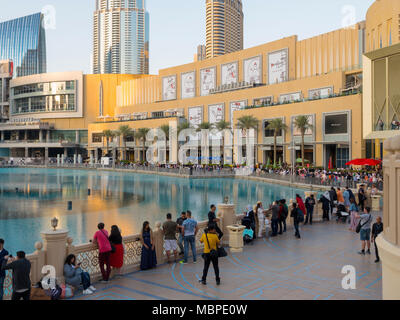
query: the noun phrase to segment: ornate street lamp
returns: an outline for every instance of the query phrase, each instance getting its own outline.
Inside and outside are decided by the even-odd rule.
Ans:
[[[57,225],[58,227],[58,221],[59,221],[55,216],[51,221],[51,226],[52,226],[54,230],[52,231],[56,231]]]

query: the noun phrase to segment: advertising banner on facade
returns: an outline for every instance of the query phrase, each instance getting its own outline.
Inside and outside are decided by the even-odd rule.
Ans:
[[[209,68],[203,69],[200,72],[200,86],[201,96],[208,96],[211,89],[215,89],[216,85],[216,69],[214,66],[213,68]]]
[[[192,98],[195,97],[196,91],[196,74],[193,70],[193,72],[183,73],[181,76],[181,83],[182,91],[181,93],[182,99]]]
[[[325,134],[347,134],[348,132],[348,115],[349,114],[345,113],[344,114],[326,115],[325,116]]]
[[[302,93],[300,92],[295,92],[297,93],[284,94],[280,96],[280,103],[288,103],[296,101],[300,101],[302,98]]]
[[[237,111],[245,109],[245,108],[247,105],[247,101],[237,101],[235,102],[231,102],[230,105],[230,122],[232,127],[234,127],[233,118],[234,112]]]
[[[238,64],[239,63],[236,62],[227,64],[221,66],[221,84],[223,85],[227,85],[235,83],[239,82],[238,81]]]
[[[177,99],[176,82],[176,75],[172,75],[174,76],[169,76],[165,77],[162,79],[163,89],[163,99],[164,101],[173,100]]]
[[[199,106],[200,107],[192,107],[188,108],[188,121],[191,126],[195,128],[197,128],[203,121],[203,107]]]
[[[333,94],[333,87],[324,87],[326,88],[321,88],[309,90],[308,97],[310,99],[317,99],[326,98]]]
[[[270,97],[257,98],[253,100],[253,105],[258,106],[267,106],[272,105],[273,101],[273,96],[268,96]]]
[[[288,71],[289,73],[288,65],[289,61],[288,60],[288,48],[274,52],[268,54],[268,73],[269,85],[288,81]]]
[[[244,81],[250,83],[254,83],[258,84],[262,83],[262,58],[263,57],[259,56],[258,57],[254,57],[246,60],[244,62]]]
[[[11,61],[6,60],[4,61],[0,61],[0,75],[7,75],[7,77],[12,77],[13,75],[13,62]]]
[[[210,105],[209,108],[209,122],[212,124],[214,124],[224,120],[224,104],[218,104],[214,105]]]

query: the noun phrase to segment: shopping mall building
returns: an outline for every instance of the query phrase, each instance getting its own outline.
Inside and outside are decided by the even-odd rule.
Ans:
[[[305,134],[305,157],[312,164],[327,167],[330,160],[334,167],[342,167],[350,159],[365,157],[382,157],[382,140],[399,132],[399,97],[400,51],[400,2],[393,0],[378,0],[369,9],[366,20],[353,26],[302,40],[292,36],[255,47],[205,60],[161,70],[158,75],[148,76],[118,75],[84,75],[78,72],[36,75],[10,80],[10,121],[0,125],[1,136],[0,151],[12,157],[54,157],[58,154],[80,154],[95,161],[110,150],[115,154],[126,148],[129,161],[140,161],[145,158],[141,142],[132,137],[124,141],[118,136],[108,143],[103,135],[104,130],[116,131],[125,124],[135,131],[141,128],[158,128],[165,124],[175,127],[186,120],[195,128],[203,122],[216,123],[222,120],[230,122],[235,126],[239,118],[249,114],[259,120],[256,136],[256,162],[266,163],[273,158],[274,133],[267,126],[272,119],[281,118],[288,127],[277,137],[279,161],[289,163],[300,156],[300,133],[293,123],[297,116],[306,115],[314,127]],[[294,142],[296,154],[289,148]],[[168,159],[175,161],[175,157],[170,153]]]

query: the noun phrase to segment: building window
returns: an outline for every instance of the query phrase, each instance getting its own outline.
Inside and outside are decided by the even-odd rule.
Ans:
[[[93,133],[92,136],[92,143],[101,143],[102,141],[103,134],[101,133]]]
[[[346,168],[346,163],[349,162],[349,148],[337,148],[337,155],[336,164],[336,168]]]

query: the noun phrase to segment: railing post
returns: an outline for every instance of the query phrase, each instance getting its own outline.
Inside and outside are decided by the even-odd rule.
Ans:
[[[222,239],[222,243],[225,247],[225,245],[229,245],[229,230],[226,226],[235,225],[236,223],[236,219],[237,219],[234,211],[235,205],[231,204],[219,204],[218,207],[218,217],[221,221],[220,223],[220,227],[224,235]]]
[[[42,249],[43,247],[43,243],[41,242],[36,242],[35,244],[35,248],[36,250],[33,255],[37,256],[37,263],[33,268],[31,271],[31,282],[34,283],[39,282],[42,276],[41,270],[42,272],[42,268],[45,264],[45,253]]]
[[[68,236],[68,230],[60,230],[52,231],[46,231],[41,233],[44,245],[44,251],[46,252],[45,259],[45,264],[50,265],[54,267],[56,272],[56,277],[59,282],[63,282],[64,279],[63,274],[63,267],[67,251],[66,245]]]

